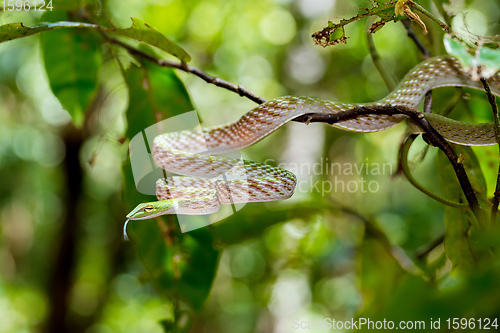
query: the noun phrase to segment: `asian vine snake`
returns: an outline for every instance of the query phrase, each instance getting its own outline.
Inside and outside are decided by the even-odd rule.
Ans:
[[[157,196],[160,201],[140,204],[126,216],[130,220],[146,219],[165,214],[208,214],[218,210],[220,204],[244,202],[258,202],[287,199],[292,195],[295,187],[295,176],[288,171],[260,164],[208,155],[233,151],[252,145],[289,121],[304,114],[317,113],[325,114],[345,112],[361,106],[377,106],[389,104],[395,106],[418,107],[427,92],[432,89],[445,86],[460,86],[482,89],[481,83],[472,80],[470,75],[463,70],[457,60],[451,56],[441,56],[424,61],[411,70],[403,79],[398,87],[386,97],[377,102],[362,104],[348,104],[308,97],[283,97],[272,100],[257,107],[245,114],[236,122],[220,126],[194,131],[184,131],[164,134],[155,138],[153,148],[153,156],[157,165],[167,170],[191,177],[175,177],[157,182]],[[496,144],[493,123],[478,124],[466,123],[435,114],[425,114],[425,118],[447,141],[461,145],[474,146],[491,145]],[[394,126],[408,117],[399,115],[363,115],[353,119],[341,121],[331,125],[344,130],[358,132],[372,132],[384,130]],[[500,96],[500,73],[487,80],[494,95]],[[410,126],[413,133],[421,133],[420,128],[414,124]],[[228,179],[223,179],[220,175],[225,175]]]

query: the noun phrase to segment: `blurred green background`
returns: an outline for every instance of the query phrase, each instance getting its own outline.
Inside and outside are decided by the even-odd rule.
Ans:
[[[427,320],[439,317],[500,318],[499,272],[495,258],[485,267],[462,244],[446,254],[442,243],[425,256],[418,255],[444,234],[444,207],[417,191],[401,176],[393,176],[397,168],[397,154],[405,129],[404,124],[376,134],[352,134],[320,124],[290,124],[241,153],[246,159],[282,165],[298,173],[299,187],[293,198],[284,202],[250,204],[223,222],[184,235],[177,232],[175,218],[130,223],[131,242],[122,241],[122,227],[127,213],[143,199],[130,184],[127,160],[128,140],[159,113],[139,113],[139,90],[146,70],[165,104],[158,106],[163,117],[188,111],[192,103],[206,127],[236,120],[256,104],[189,74],[160,69],[150,64],[141,66],[119,47],[105,43],[99,34],[74,29],[49,32],[0,44],[0,332],[73,332],[100,333],[123,332],[293,332],[293,320],[313,321],[331,318],[346,320],[360,316],[393,320]],[[314,44],[311,35],[333,21],[357,15],[359,8],[371,6],[369,1],[301,0],[265,0],[243,1],[212,0],[86,1],[54,1],[54,10],[68,15],[62,20],[111,22],[124,29],[131,25],[130,17],[138,17],[183,47],[192,57],[190,64],[218,77],[243,86],[268,100],[285,95],[307,95],[345,102],[366,102],[380,99],[389,92],[369,55],[366,31],[375,18],[362,19],[345,27],[349,43],[323,48]],[[489,35],[499,34],[500,5],[499,1],[421,1],[420,5],[439,16],[439,8],[457,14],[452,20],[453,31]],[[423,59],[401,23],[390,23],[372,36],[380,57],[396,81]],[[490,121],[489,105],[481,93],[466,90],[458,102],[457,113],[469,121]],[[494,189],[497,164],[497,147],[474,149],[481,164],[490,197]],[[434,192],[440,192],[435,147],[413,173]],[[418,25],[412,27],[433,55],[444,54],[442,29],[423,17],[430,34],[423,35]],[[20,22],[29,27],[43,20],[59,21],[60,15],[41,17],[41,13],[0,11],[0,24]],[[335,179],[358,184],[362,181],[377,183],[377,191],[322,191],[320,187]],[[65,86],[71,75],[82,75],[76,87],[70,86],[65,106],[87,106],[71,116],[52,92]],[[386,166],[387,172],[345,176],[345,166]],[[455,93],[450,87],[434,94],[436,108],[443,108]],[[344,171],[333,174],[306,169],[316,164],[326,166],[340,162]],[[90,92],[85,87],[93,62],[99,67]],[[80,52],[66,36],[78,36],[86,42]],[[426,145],[420,138],[411,155],[415,161]],[[176,60],[166,53],[158,53],[162,57]]]

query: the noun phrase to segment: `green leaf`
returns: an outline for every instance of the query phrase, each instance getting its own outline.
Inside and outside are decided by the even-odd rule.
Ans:
[[[42,26],[26,27],[21,23],[13,23],[0,26],[0,42],[4,42],[19,38],[30,36],[38,33],[50,30],[52,29],[48,26]]]
[[[479,50],[478,61],[478,66],[481,66],[481,75],[486,78],[490,77],[497,73],[500,69],[500,49],[491,49],[487,47],[483,47]]]
[[[460,62],[462,66],[466,71],[471,73],[474,77],[478,78],[480,77],[489,78],[495,74],[500,70],[500,49],[492,49],[484,46],[479,49],[479,52],[476,52],[476,49],[471,47],[454,39],[449,36],[444,36],[444,44],[447,52],[457,58]]]
[[[139,133],[156,122],[154,111],[148,90],[150,86],[148,80],[146,68],[133,65],[126,71],[126,81],[129,93],[129,97],[128,108],[126,112],[126,116],[128,124],[126,135],[129,139],[133,138],[138,133]]]
[[[175,56],[183,62],[189,62],[191,59],[189,55],[179,46],[168,39],[156,29],[150,26],[140,19],[131,17],[133,23],[131,27],[127,29],[112,29],[108,31],[114,34],[131,38],[136,40],[156,47]]]
[[[64,22],[50,23],[44,22],[32,27],[27,27],[22,24],[24,23],[14,23],[2,25],[0,27],[0,43],[8,41],[15,39],[20,38],[31,36],[42,32],[59,29],[68,28],[91,28],[96,29],[99,27],[93,24],[74,22]],[[47,19],[46,15],[47,15],[51,12],[46,12],[43,19]]]
[[[455,39],[450,37],[449,35],[445,35],[444,40],[444,45],[447,52],[452,55],[456,57],[460,62],[464,68],[473,66],[474,58],[470,53],[470,49],[466,44],[462,43]]]
[[[137,221],[129,225],[129,235],[153,284],[161,295],[176,299],[180,299],[186,302],[196,311],[201,309],[209,294],[219,261],[219,251],[213,247],[211,236],[207,229],[198,229],[197,232],[181,233],[178,228],[175,216],[169,216],[166,223],[164,219]]]
[[[183,84],[172,69],[160,67],[145,62],[141,68],[134,65],[126,71],[126,82],[129,88],[129,104],[126,115],[128,123],[127,137],[132,138],[138,133],[161,120],[181,114],[195,109],[191,102],[187,91]]]
[[[487,249],[481,240],[484,235],[480,229],[477,221],[472,213],[469,209],[458,209],[446,206],[444,219],[445,229],[445,238],[444,242],[446,254],[452,263],[454,268],[467,269],[471,269],[477,265],[481,260],[488,258]],[[478,161],[471,147],[455,146],[455,150],[458,156],[463,158],[463,163],[470,181],[483,209],[489,208],[486,199],[486,183]],[[461,188],[453,168],[447,157],[439,150],[437,162],[438,162],[438,171],[442,193],[443,196],[457,202],[466,202]]]
[[[66,22],[67,17],[58,22],[51,20],[54,23],[48,22],[44,22],[32,27],[27,27],[20,23],[13,23],[0,26],[0,43],[19,38],[30,36],[47,31],[71,28],[80,28],[98,30],[114,35],[131,38],[137,41],[145,43],[158,48],[173,55],[184,62],[188,62],[192,59],[181,47],[168,39],[155,28],[150,26],[140,19],[132,17],[132,26],[126,29],[114,28],[110,28],[94,24],[75,22]],[[47,14],[57,12],[46,12]],[[46,19],[46,14],[42,19]]]
[[[42,54],[51,89],[62,105],[64,109],[68,111],[72,117],[75,124],[81,125],[83,121],[85,112],[88,108],[96,92],[98,83],[98,72],[101,64],[100,39],[90,31],[74,31],[60,30],[45,33],[41,38]],[[50,20],[57,20],[66,19],[66,14],[60,11],[46,12],[43,19]]]

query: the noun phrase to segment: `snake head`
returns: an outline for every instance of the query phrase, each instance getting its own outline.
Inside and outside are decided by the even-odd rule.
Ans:
[[[139,220],[148,219],[162,215],[167,214],[171,214],[175,213],[175,207],[174,202],[171,198],[167,200],[159,201],[155,202],[143,203],[140,204],[135,208],[127,215],[127,219],[134,220]]]

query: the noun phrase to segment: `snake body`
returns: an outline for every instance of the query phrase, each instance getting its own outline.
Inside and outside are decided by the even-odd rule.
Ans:
[[[157,181],[157,196],[160,201],[138,205],[127,217],[131,219],[142,219],[170,213],[191,214],[207,214],[217,210],[219,204],[243,202],[256,202],[286,199],[292,195],[295,185],[295,176],[288,171],[273,167],[214,155],[244,148],[253,144],[262,139],[289,121],[305,114],[331,114],[344,112],[363,106],[377,106],[386,105],[411,107],[416,108],[421,103],[427,92],[437,87],[456,86],[482,89],[482,83],[472,80],[470,75],[463,70],[458,60],[451,56],[442,56],[426,60],[415,67],[404,77],[399,86],[386,97],[376,102],[361,104],[338,103],[317,98],[289,96],[275,99],[261,105],[248,112],[235,122],[229,124],[207,128],[198,131],[190,130],[163,134],[156,137],[153,146],[153,156],[156,164],[166,170],[196,178],[176,177]],[[478,146],[496,144],[493,123],[473,124],[457,121],[435,114],[424,114],[427,121],[448,141],[461,145]],[[340,121],[331,125],[339,129],[356,132],[374,132],[391,128],[408,117],[398,114],[396,115],[363,115],[353,119]],[[500,95],[500,73],[487,80],[494,95]],[[415,134],[423,132],[415,124],[410,127]]]

